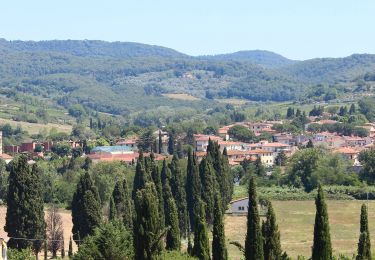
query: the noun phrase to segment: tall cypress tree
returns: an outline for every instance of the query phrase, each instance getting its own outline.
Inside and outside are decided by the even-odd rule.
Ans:
[[[267,260],[277,260],[281,259],[282,253],[280,241],[280,233],[278,227],[276,223],[276,219],[275,215],[271,202],[268,202],[268,209],[266,219],[262,227],[262,231],[264,240],[264,259]]]
[[[133,207],[131,199],[129,190],[126,179],[124,179],[124,180],[116,182],[112,195],[114,203],[116,207],[116,209],[117,217],[123,220],[124,225],[129,229],[133,228],[132,227],[133,217]]]
[[[164,185],[167,179],[170,182],[171,177],[171,173],[169,168],[165,159],[163,160],[163,164],[161,172],[161,179],[162,185]]]
[[[73,244],[72,237],[70,237],[69,244],[68,253],[68,257],[71,258],[73,257]]]
[[[205,213],[204,204],[200,199],[196,204],[195,213],[195,217],[194,238],[193,255],[196,257],[200,260],[210,260],[209,243],[206,224],[205,219]]]
[[[161,178],[161,174],[157,165],[155,165],[153,169],[152,174],[151,176],[156,188],[158,199],[158,207],[159,211],[160,221],[164,228],[165,219],[164,208],[164,201],[163,188]]]
[[[159,129],[158,144],[158,153],[161,154],[163,153],[163,148],[162,135],[160,130]]]
[[[245,243],[245,260],[264,260],[263,244],[263,240],[261,232],[260,221],[258,210],[258,205],[257,200],[255,180],[254,177],[250,177],[249,186],[248,190],[249,194],[248,212],[247,219],[247,231]]]
[[[173,153],[174,155],[175,149],[175,134],[172,132],[169,133],[168,146],[168,153],[172,155]]]
[[[312,260],[328,260],[332,259],[332,248],[331,244],[329,224],[327,208],[325,201],[323,190],[320,184],[318,188],[318,193],[315,201],[316,207],[316,212],[314,230],[314,240],[312,250]]]
[[[356,258],[358,260],[370,260],[371,258],[371,246],[370,235],[368,225],[368,217],[367,208],[365,204],[363,204],[361,208],[360,227],[360,234],[358,246],[358,254]]]
[[[165,215],[165,226],[169,228],[168,229],[166,237],[166,249],[169,250],[180,250],[181,245],[180,234],[179,223],[177,209],[175,201],[173,198],[172,192],[168,181],[167,179],[163,187],[164,195],[164,199],[165,205],[164,209]]]
[[[138,190],[136,194],[135,201],[135,210],[136,214],[133,229],[134,238],[133,243],[134,243],[135,259],[140,260],[151,260],[158,259],[160,252],[160,247],[162,235],[162,228],[159,217],[158,208],[158,202],[156,189],[154,183],[148,182],[143,189]]]
[[[209,224],[213,224],[214,202],[214,197],[216,185],[215,186],[216,182],[215,175],[213,167],[210,161],[210,157],[205,156],[202,160],[199,166],[199,172],[201,184],[201,197],[203,201],[205,204],[206,215],[206,219]]]
[[[114,221],[118,216],[115,203],[113,197],[110,197],[109,213],[108,217],[109,221]]]
[[[5,230],[10,238],[7,244],[10,248],[23,249],[31,246],[36,255],[42,250],[44,240],[46,236],[45,229],[46,225],[44,220],[43,201],[43,195],[40,177],[36,164],[35,163],[31,170],[27,162],[27,156],[20,156],[12,161],[10,165],[10,172],[8,181],[7,208]],[[12,239],[14,238],[11,237],[22,238],[39,239],[34,241]]]
[[[178,211],[179,227],[182,237],[186,237],[187,233],[188,225],[188,217],[186,197],[186,193],[183,180],[182,173],[179,162],[178,156],[175,153],[170,165],[171,175],[171,180],[170,184],[172,191],[173,197],[176,203]]]
[[[190,148],[188,152],[187,171],[186,184],[185,188],[186,192],[187,207],[189,216],[190,228],[193,229],[194,225],[194,210],[195,204],[200,198],[200,191],[201,187],[199,175],[199,171],[195,155],[192,152]]]
[[[78,244],[81,242],[80,239],[84,239],[87,235],[93,234],[94,229],[101,224],[101,211],[99,195],[97,190],[93,183],[91,178],[88,172],[85,172],[80,178],[75,192],[73,196],[72,205],[72,217],[73,227],[72,231],[74,240],[77,240]]]
[[[216,192],[215,201],[214,215],[213,228],[212,253],[212,259],[215,260],[224,260],[228,259],[228,255],[226,246],[225,237],[223,218],[222,210],[221,208],[222,204],[221,202],[220,195]]]
[[[132,198],[135,199],[136,193],[139,190],[144,188],[147,181],[151,180],[150,179],[146,170],[145,161],[142,151],[140,151],[138,160],[136,165],[136,169],[134,178],[132,194]]]

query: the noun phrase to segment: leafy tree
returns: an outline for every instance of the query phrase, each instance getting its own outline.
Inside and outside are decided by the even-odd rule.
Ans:
[[[42,250],[43,242],[46,236],[45,229],[46,226],[44,218],[43,201],[43,192],[40,177],[36,163],[30,170],[26,156],[19,156],[12,161],[9,166],[10,170],[9,179],[9,184],[7,198],[7,204],[6,221],[4,229],[10,238],[8,242],[8,247],[20,250],[31,247],[36,255]],[[36,241],[12,239],[15,238],[25,238],[36,239]]]
[[[181,236],[186,237],[186,234],[188,226],[188,214],[187,210],[186,193],[182,173],[177,155],[175,154],[172,159],[170,166],[171,174],[171,178],[170,183],[172,191],[173,197],[175,200],[177,206],[178,212],[179,227],[181,234]]]
[[[271,202],[268,202],[268,209],[266,219],[262,227],[264,242],[264,259],[267,260],[277,260],[282,259],[282,253],[280,241],[280,233],[278,227],[276,223],[276,219],[275,215]]]
[[[255,139],[255,135],[252,131],[245,127],[240,125],[236,125],[229,129],[228,134],[233,138],[236,140],[243,142],[250,142],[254,140]]]
[[[134,237],[134,245],[135,259],[143,260],[149,260],[158,259],[160,252],[161,246],[160,248],[161,239],[165,232],[163,232],[159,217],[158,206],[158,202],[156,189],[153,183],[148,182],[143,188],[138,190],[136,194],[135,201],[135,210],[136,214],[135,218],[133,231]]]
[[[375,150],[371,149],[369,150],[365,150],[360,153],[358,158],[362,165],[363,166],[361,171],[360,174],[361,179],[366,181],[370,184],[374,184],[375,182]]]
[[[280,151],[277,155],[275,159],[275,161],[276,165],[281,166],[285,166],[286,164],[287,159],[286,155],[284,151]]]
[[[249,190],[248,188],[249,196],[249,200],[247,220],[247,230],[245,242],[245,260],[264,260],[263,244],[263,240],[261,231],[260,222],[258,211],[258,207],[256,191],[256,186],[254,177],[251,177],[249,184]]]
[[[358,248],[357,252],[358,252],[356,259],[359,260],[371,260],[371,247],[370,234],[368,226],[368,219],[367,208],[365,204],[362,204],[361,210],[360,225],[360,235],[358,244]]]
[[[316,207],[316,212],[314,230],[314,237],[312,251],[312,260],[328,260],[332,259],[332,250],[330,234],[328,215],[327,208],[325,201],[323,190],[320,184],[318,188],[318,193],[315,201]]]
[[[195,222],[194,220],[195,225],[194,230],[194,238],[193,255],[199,259],[200,260],[210,260],[209,243],[205,219],[205,212],[204,205],[203,201],[199,200],[196,204],[195,213]]]
[[[113,200],[115,207],[115,211],[117,215],[118,218],[122,219],[123,223],[124,223],[125,227],[131,229],[132,227],[133,218],[132,214],[133,210],[133,207],[128,187],[126,178],[124,178],[124,180],[116,182],[115,187],[112,194]]]
[[[352,104],[351,105],[349,110],[349,114],[352,115],[356,113],[356,107],[354,103]]]
[[[55,258],[57,257],[57,251],[63,248],[63,231],[64,233],[63,226],[62,217],[60,213],[58,212],[58,208],[54,205],[49,208],[46,221],[47,223],[47,232],[48,250],[52,253],[52,257]]]
[[[99,226],[102,222],[101,217],[101,212],[99,195],[96,188],[93,183],[91,178],[88,172],[87,172],[81,176],[79,181],[75,192],[73,196],[72,205],[72,215],[73,229],[72,229],[74,240],[80,243],[79,239],[83,239],[87,236],[93,234],[95,228]]]
[[[223,215],[221,207],[222,207],[220,196],[218,193],[216,193],[215,200],[214,216],[213,227],[212,249],[212,259],[215,260],[224,260],[228,259],[228,254],[226,246],[225,235],[223,219]]]
[[[199,173],[199,169],[197,163],[196,157],[195,156],[189,148],[188,155],[187,167],[187,171],[186,188],[185,186],[186,191],[187,209],[188,209],[190,226],[192,229],[194,226],[194,210],[196,202],[200,199],[200,194],[201,186]]]
[[[85,238],[83,242],[78,249],[78,252],[74,255],[73,260],[91,260],[100,259],[123,260],[131,260],[134,256],[134,252],[132,242],[132,234],[123,226],[122,222],[118,221],[111,222],[105,223],[99,227],[97,227],[92,235]]]
[[[165,225],[168,229],[166,236],[166,249],[169,250],[180,250],[181,245],[180,236],[180,232],[178,214],[176,204],[172,194],[171,188],[168,181],[167,179],[163,186],[164,196],[164,201],[165,205],[164,209],[165,215]]]
[[[255,162],[254,165],[255,165],[255,169],[254,173],[258,176],[260,177],[264,177],[266,175],[266,171],[264,166],[262,162],[260,157],[258,157]]]

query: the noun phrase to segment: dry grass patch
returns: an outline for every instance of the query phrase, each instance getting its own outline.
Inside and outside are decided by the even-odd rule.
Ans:
[[[169,98],[182,100],[191,101],[195,101],[200,100],[200,99],[191,95],[183,93],[174,93],[176,94],[170,93],[172,94],[161,94],[164,96]]]
[[[6,124],[8,123],[13,127],[21,126],[23,130],[27,130],[29,134],[37,134],[44,131],[50,132],[49,131],[54,128],[59,132],[63,132],[69,134],[70,134],[72,130],[72,126],[71,125],[57,124],[51,123],[45,124],[35,123],[31,123],[19,121],[14,121],[10,119],[6,119],[2,118],[0,120],[0,124]]]

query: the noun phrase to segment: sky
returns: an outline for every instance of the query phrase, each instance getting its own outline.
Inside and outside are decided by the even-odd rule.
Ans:
[[[159,45],[175,49],[190,55],[207,55],[257,49],[273,51],[292,59],[307,59],[319,57],[342,57],[357,53],[375,53],[375,0],[206,0],[74,0],[1,0],[0,5],[0,37],[9,40],[24,40],[81,39],[115,41],[128,41]]]

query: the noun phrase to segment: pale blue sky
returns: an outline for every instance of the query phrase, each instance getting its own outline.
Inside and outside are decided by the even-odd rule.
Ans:
[[[347,56],[353,53],[375,53],[375,0],[199,0],[136,0],[132,1],[121,0],[3,0],[0,3],[0,37],[12,40],[91,39],[113,41],[131,41],[166,46],[191,55],[226,53],[241,50],[263,49],[277,52],[289,58],[298,59]]]

